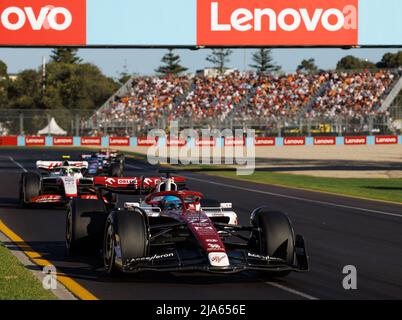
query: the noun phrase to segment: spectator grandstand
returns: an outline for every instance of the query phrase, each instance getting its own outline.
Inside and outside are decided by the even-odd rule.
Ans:
[[[367,129],[367,123],[363,124],[362,118],[387,116],[388,112],[381,109],[382,103],[401,76],[401,70],[381,70],[373,71],[365,70],[357,72],[349,72],[325,71],[314,74],[297,73],[280,75],[233,72],[228,74],[209,77],[202,75],[175,77],[138,77],[130,80],[129,89],[125,95],[116,96],[95,113],[90,122],[90,126],[95,134],[104,134],[104,128],[108,127],[108,134],[125,135],[133,132],[146,134],[149,129],[156,128],[165,129],[170,121],[179,120],[183,125],[197,128],[214,127],[222,127],[229,122],[251,127],[256,124],[274,128],[279,121],[286,127],[296,122],[317,120],[322,122],[326,119],[342,119],[352,123],[360,123],[362,127],[353,129],[354,132]]]

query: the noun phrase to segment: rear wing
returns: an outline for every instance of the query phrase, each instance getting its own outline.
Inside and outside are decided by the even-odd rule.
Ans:
[[[104,177],[100,176],[94,178],[93,183],[95,187],[108,190],[115,193],[142,193],[150,193],[155,192],[159,184],[163,183],[164,178],[158,177]],[[172,177],[172,182],[174,182],[177,186],[181,186],[185,185],[186,179],[183,177]]]
[[[37,169],[50,170],[56,168],[65,166],[66,163],[70,167],[72,167],[80,169],[87,169],[88,167],[88,162],[84,161],[37,161],[36,164]]]

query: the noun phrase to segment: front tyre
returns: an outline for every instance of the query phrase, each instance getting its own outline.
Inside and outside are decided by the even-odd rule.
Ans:
[[[39,175],[35,173],[29,172],[27,172],[22,174],[21,178],[20,193],[20,203],[22,207],[25,207],[30,203],[31,199],[32,199],[39,196],[41,191],[41,179]]]
[[[149,236],[148,227],[146,219],[146,215],[141,209],[137,209],[134,211],[116,211],[112,212],[107,220],[105,230],[103,252],[104,268],[107,274],[114,275],[121,273],[129,261],[136,258],[141,258],[147,256],[149,251]]]
[[[269,256],[282,259],[290,266],[294,266],[295,254],[295,237],[291,221],[285,213],[278,211],[270,211],[265,207],[255,209],[251,216],[251,223],[258,231],[253,232],[249,245],[251,249],[265,256]],[[279,271],[277,272],[262,272],[262,276],[275,277],[285,277],[292,271]]]

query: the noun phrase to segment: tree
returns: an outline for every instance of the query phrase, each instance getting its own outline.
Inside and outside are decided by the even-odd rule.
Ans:
[[[281,68],[273,62],[272,54],[272,50],[270,49],[262,48],[253,53],[252,58],[254,62],[254,64],[250,64],[249,66],[257,70],[258,73],[265,73],[275,71],[277,71]]]
[[[223,73],[226,68],[226,64],[231,61],[230,60],[229,58],[233,51],[229,49],[212,49],[212,53],[211,54],[207,56],[206,60],[214,65],[218,69],[220,73]]]
[[[0,108],[5,108],[8,104],[8,96],[7,91],[8,93],[9,78],[8,80],[7,66],[4,62],[0,60]]]
[[[7,66],[4,62],[0,60],[0,79],[2,78],[6,78],[8,77]]]
[[[189,69],[183,67],[180,63],[180,56],[174,54],[173,49],[168,49],[168,53],[163,56],[161,60],[164,65],[160,66],[159,68],[155,70],[156,72],[165,76],[170,75],[178,75],[184,72]]]
[[[400,51],[394,54],[390,53],[388,53],[384,54],[381,61],[377,63],[376,67],[377,66],[379,68],[397,68],[402,66],[402,51]]]
[[[316,73],[318,70],[318,68],[315,63],[315,59],[313,58],[311,58],[307,60],[305,59],[303,59],[298,67],[297,66],[297,71],[309,73]]]
[[[352,55],[348,55],[340,60],[337,64],[336,70],[344,70],[363,69],[375,69],[376,65],[370,61],[361,59],[353,56]]]
[[[52,50],[51,59],[52,61],[60,63],[73,64],[78,64],[82,62],[82,59],[77,56],[78,49],[70,48],[57,48]]]

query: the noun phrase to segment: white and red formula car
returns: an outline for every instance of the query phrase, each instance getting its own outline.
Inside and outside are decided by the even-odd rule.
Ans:
[[[84,172],[88,167],[88,163],[84,161],[71,161],[65,160],[63,161],[37,161],[36,165],[38,172],[27,172],[22,174],[20,184],[20,202],[22,206],[27,206],[37,204],[50,204],[65,205],[73,198],[78,197],[90,199],[98,199],[94,194],[93,183],[93,179],[84,177]]]

